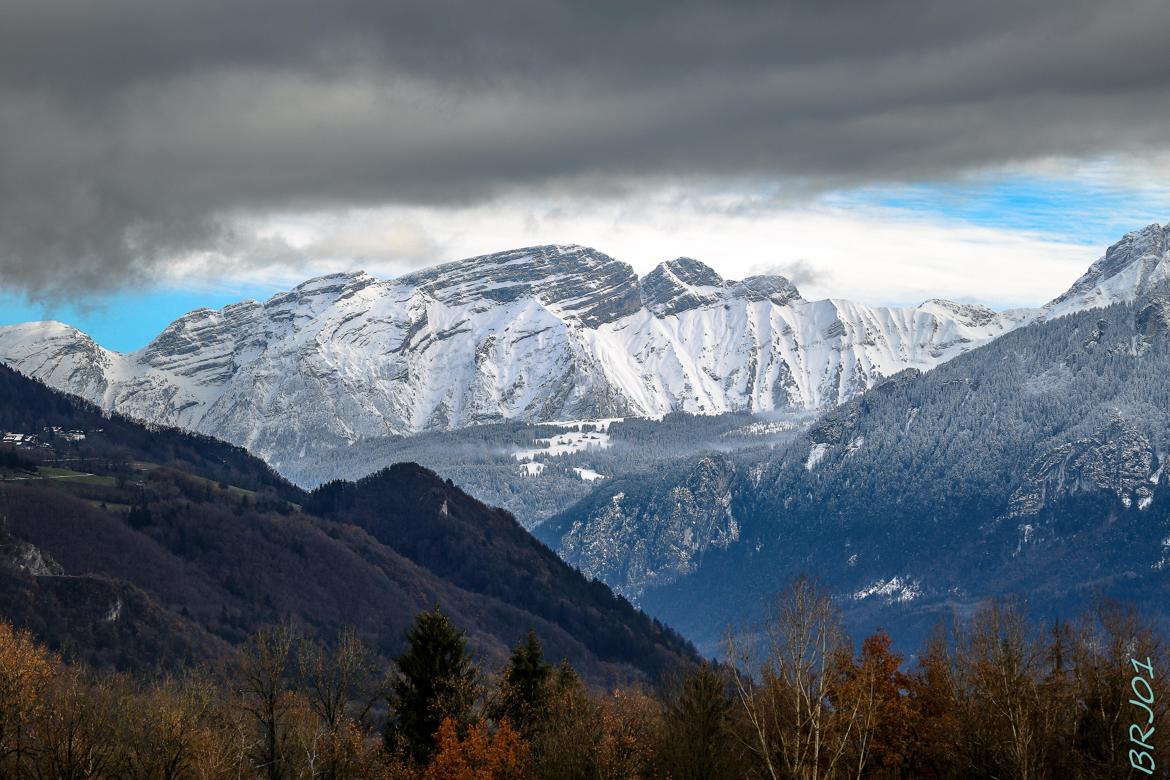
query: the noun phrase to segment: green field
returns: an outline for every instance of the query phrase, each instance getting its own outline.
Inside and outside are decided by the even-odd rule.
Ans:
[[[116,484],[115,478],[111,476],[96,475],[62,468],[42,466],[37,468],[37,476],[24,477],[28,479],[57,479],[74,481],[85,484],[112,486]]]

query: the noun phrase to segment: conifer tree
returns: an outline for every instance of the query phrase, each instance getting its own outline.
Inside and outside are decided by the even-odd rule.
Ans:
[[[544,659],[543,648],[534,631],[529,630],[525,641],[515,647],[504,674],[499,701],[495,714],[497,718],[506,718],[523,734],[527,737],[533,725],[543,720],[549,696],[548,686],[553,669]]]
[[[402,748],[414,761],[427,762],[434,748],[434,736],[445,719],[450,719],[461,727],[471,721],[471,709],[476,694],[477,672],[466,650],[464,637],[437,605],[432,610],[420,613],[406,635],[408,648],[397,660],[398,676],[393,684],[389,697],[394,716],[387,726],[386,741],[391,749]]]
[[[710,664],[704,663],[684,680],[678,693],[667,701],[665,711],[665,737],[660,762],[667,768],[669,776],[675,780],[703,780],[710,778],[733,776],[729,766],[732,756],[728,725],[728,718],[733,704],[726,679]]]

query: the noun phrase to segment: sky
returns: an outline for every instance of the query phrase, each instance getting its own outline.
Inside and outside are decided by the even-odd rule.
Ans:
[[[113,349],[135,350],[189,309],[265,297],[317,274],[362,268],[383,278],[442,261],[540,243],[585,243],[645,271],[682,254],[702,259],[730,279],[766,271],[790,275],[805,295],[911,305],[933,296],[1002,307],[1042,304],[1061,292],[1125,232],[1170,219],[1170,7],[1161,0],[1091,1],[829,0],[825,2],[565,2],[561,0],[283,1],[165,0],[8,0],[0,30],[0,324],[52,317],[72,323]]]

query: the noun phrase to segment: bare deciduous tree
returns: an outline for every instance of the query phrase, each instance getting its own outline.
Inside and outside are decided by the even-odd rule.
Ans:
[[[968,731],[978,739],[972,754],[978,757],[986,756],[989,766],[978,767],[979,771],[1003,772],[1020,780],[1031,780],[1040,776],[1043,770],[1046,738],[1042,690],[1045,667],[1045,648],[1035,639],[1021,610],[1013,602],[994,602],[975,615],[967,632],[959,637],[959,649],[956,655],[960,702],[966,714]]]
[[[302,641],[298,652],[298,664],[302,687],[312,709],[330,729],[338,729],[348,715],[358,721],[364,719],[382,691],[376,689],[375,680],[376,667],[372,654],[350,626],[339,630],[335,646],[331,650],[316,642]]]
[[[830,595],[809,579],[801,577],[775,599],[756,643],[730,638],[727,645],[736,690],[751,730],[747,743],[768,777],[775,779],[794,777],[803,780],[817,780],[836,776],[851,739],[864,716],[865,701],[860,696],[833,702],[842,677],[836,665],[841,657],[851,658],[850,644]],[[761,678],[756,682],[747,675],[755,670]]]
[[[242,658],[240,671],[242,708],[253,717],[261,732],[255,758],[257,769],[271,780],[280,780],[284,775],[284,749],[287,736],[287,716],[290,705],[290,697],[284,680],[295,635],[289,625],[261,628],[252,638]]]

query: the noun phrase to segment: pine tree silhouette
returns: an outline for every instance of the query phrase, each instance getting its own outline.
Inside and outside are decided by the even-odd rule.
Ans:
[[[544,717],[548,704],[548,685],[553,669],[544,659],[542,644],[534,631],[530,629],[524,642],[516,645],[504,674],[500,700],[495,712],[496,718],[507,718],[515,728],[527,737],[534,725],[539,724]]]
[[[385,736],[388,748],[405,750],[416,761],[425,762],[433,752],[435,735],[444,720],[450,718],[461,726],[469,722],[478,674],[467,652],[463,635],[437,605],[431,610],[419,614],[405,636],[409,647],[397,660],[398,678],[393,684],[389,702],[394,711],[394,718],[389,722]]]

